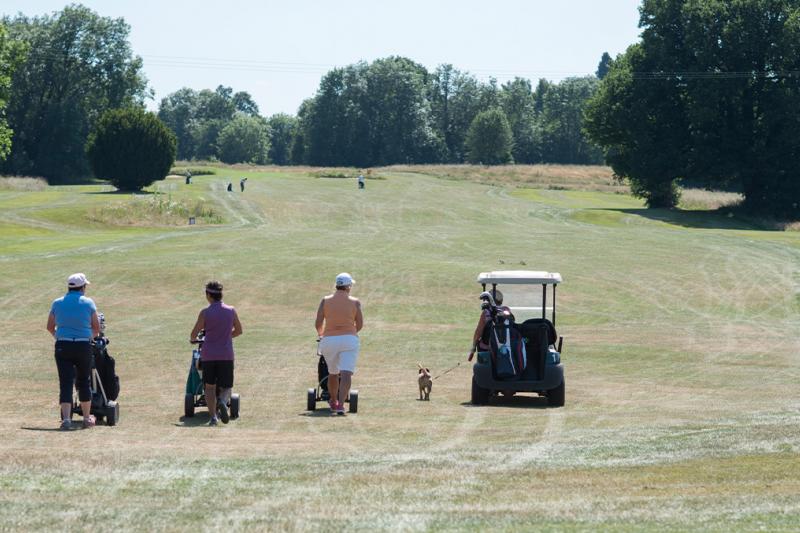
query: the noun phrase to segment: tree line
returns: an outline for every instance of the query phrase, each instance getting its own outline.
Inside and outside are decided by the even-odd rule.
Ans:
[[[594,75],[552,83],[542,79],[534,89],[527,79],[519,78],[499,86],[495,80],[484,82],[447,64],[431,71],[407,58],[391,57],[331,70],[321,80],[316,94],[303,102],[295,116],[284,114],[263,117],[250,94],[221,85],[214,89],[182,88],[160,100],[157,116],[175,135],[178,159],[213,159],[225,162],[366,166],[400,163],[601,163],[603,155],[589,144],[581,130],[583,108],[599,83]],[[0,25],[0,116],[0,171],[11,174],[44,176],[53,183],[91,176],[93,167],[87,156],[87,142],[105,112],[125,108],[144,109],[146,101],[153,97],[143,70],[143,60],[133,54],[129,42],[130,28],[123,19],[102,17],[87,7],[74,4],[48,16],[5,16]]]
[[[389,57],[369,63],[363,62],[332,70],[323,77],[316,95],[302,102],[296,117],[280,113],[266,119],[258,116],[258,109],[246,92],[233,93],[229,87],[197,91],[185,87],[161,100],[158,115],[176,134],[180,159],[217,158],[226,162],[247,161],[261,163],[364,167],[402,163],[565,163],[586,164],[603,162],[601,152],[586,141],[581,129],[583,108],[599,82],[594,76],[569,79],[557,84],[541,80],[535,90],[527,79],[518,78],[500,86],[494,81],[484,82],[447,64],[431,72],[406,57]],[[231,140],[227,132],[236,133]]]
[[[183,159],[216,159],[226,162],[359,166],[422,163],[607,163],[650,207],[676,206],[681,184],[740,190],[751,210],[791,218],[800,218],[800,180],[795,165],[800,148],[800,0],[643,0],[640,10],[641,40],[613,59],[604,53],[595,74],[554,82],[516,78],[500,85],[494,80],[483,81],[446,63],[431,71],[407,57],[389,57],[333,69],[321,78],[317,91],[300,105],[296,114],[263,117],[250,94],[221,85],[212,90],[180,89],[159,101],[157,125],[143,109],[152,94],[142,70],[143,60],[132,53],[126,21],[103,17],[83,6],[73,5],[51,15],[4,17],[0,24],[0,173],[43,176],[54,182],[89,176],[109,167],[89,159],[115,147],[96,132],[133,142],[142,130],[161,137],[150,142]],[[102,117],[122,108],[130,111],[107,120]]]

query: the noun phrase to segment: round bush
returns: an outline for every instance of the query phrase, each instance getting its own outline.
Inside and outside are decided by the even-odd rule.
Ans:
[[[175,160],[177,143],[175,135],[152,113],[139,109],[138,108],[109,110],[101,116],[87,143],[87,153],[90,164],[96,177],[108,180],[120,190],[137,191],[166,177]]]

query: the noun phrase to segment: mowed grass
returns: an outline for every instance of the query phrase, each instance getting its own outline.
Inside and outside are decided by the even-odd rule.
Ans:
[[[530,188],[433,177],[434,169],[380,169],[383,177],[357,192],[355,179],[318,179],[319,169],[225,167],[185,185],[179,176],[152,187],[177,202],[207,202],[223,220],[196,225],[159,221],[110,224],[91,219],[99,208],[138,200],[100,185],[0,191],[0,358],[0,398],[6,414],[0,421],[0,529],[192,530],[196,529],[593,530],[796,530],[800,524],[800,233],[761,231],[743,222],[705,211],[647,211],[639,201],[617,191]],[[468,405],[470,369],[466,361],[434,382],[431,402],[417,402],[416,363],[421,361],[437,375],[465,359],[478,311],[476,273],[494,269],[540,269],[560,272],[558,329],[564,338],[568,404],[549,410],[542,399],[522,396],[479,408]],[[45,326],[50,301],[61,294],[66,275],[83,270],[93,282],[89,292],[104,313],[122,384],[120,425],[87,431],[57,432],[57,375]],[[242,418],[224,427],[204,428],[205,414],[182,420],[182,399],[190,353],[187,336],[204,301],[202,286],[211,277],[226,284],[226,301],[238,308],[245,332],[237,341],[236,391],[242,395]],[[360,389],[360,413],[342,418],[304,412],[306,388],[314,385],[316,372],[314,317],[319,298],[331,289],[333,275],[345,269],[355,276],[366,320],[355,387]],[[245,194],[238,192],[238,178],[248,176]]]

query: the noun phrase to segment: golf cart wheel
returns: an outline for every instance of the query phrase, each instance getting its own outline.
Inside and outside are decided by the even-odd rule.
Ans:
[[[195,409],[194,395],[186,393],[185,396],[184,412],[184,416],[188,418],[194,417]]]
[[[230,411],[229,409],[231,419],[238,419],[240,415],[240,395],[236,393],[231,395],[230,404]]]
[[[307,391],[307,411],[315,411],[316,403],[316,389],[310,387]]]
[[[115,426],[119,420],[119,403],[111,401],[108,406],[105,414],[106,418],[106,426]]]
[[[358,410],[358,394],[359,396],[358,390],[352,390],[349,395],[349,412],[355,414]]]
[[[548,391],[547,392],[547,399],[550,406],[556,407],[560,407],[564,406],[565,402],[565,380],[562,379],[561,384],[557,387]]]
[[[474,405],[485,405],[489,403],[490,390],[482,388],[478,385],[474,375],[472,380],[471,397],[471,403]]]

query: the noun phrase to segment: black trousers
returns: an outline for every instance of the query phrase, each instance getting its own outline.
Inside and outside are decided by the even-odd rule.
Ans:
[[[72,388],[75,387],[82,402],[91,400],[90,380],[91,364],[91,344],[87,341],[57,341],[55,345],[55,358],[57,366],[60,385],[59,403],[72,403]]]

